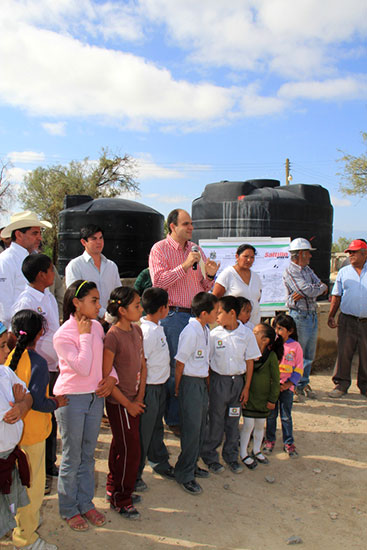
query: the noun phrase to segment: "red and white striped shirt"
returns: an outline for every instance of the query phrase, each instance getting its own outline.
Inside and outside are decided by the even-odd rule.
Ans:
[[[187,272],[183,269],[182,264],[187,258],[195,243],[187,241],[184,248],[169,235],[164,239],[154,244],[150,252],[149,259],[149,268],[153,286],[165,289],[168,293],[169,297],[169,305],[187,308],[190,308],[193,297],[198,293],[204,291],[209,291],[214,282],[203,277],[200,267],[196,270],[190,268]],[[202,259],[205,263],[206,257],[199,246]]]

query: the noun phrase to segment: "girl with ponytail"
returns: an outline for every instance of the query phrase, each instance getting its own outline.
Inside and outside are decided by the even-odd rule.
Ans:
[[[11,323],[12,331],[16,338],[16,345],[14,349],[9,355],[7,363],[20,379],[26,384],[33,399],[32,409],[24,417],[24,429],[20,445],[23,450],[27,452],[31,474],[30,487],[27,491],[29,500],[28,505],[18,509],[16,516],[17,526],[13,532],[13,542],[15,547],[46,548],[50,550],[56,549],[57,547],[42,540],[36,531],[39,525],[39,513],[43,498],[45,485],[45,441],[51,431],[51,413],[59,407],[66,405],[67,399],[63,396],[49,398],[48,390],[49,376],[47,361],[34,350],[37,342],[47,328],[46,322],[43,316],[32,310],[25,309],[17,312],[13,317]]]

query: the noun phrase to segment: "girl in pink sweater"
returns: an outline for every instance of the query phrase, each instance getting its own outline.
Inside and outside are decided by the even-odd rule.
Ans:
[[[84,531],[88,529],[88,522],[97,527],[104,525],[106,517],[95,509],[93,502],[94,492],[94,456],[104,405],[104,397],[110,393],[117,380],[112,372],[110,377],[103,379],[102,372],[103,344],[104,332],[100,323],[96,320],[100,308],[99,293],[94,282],[79,280],[71,284],[64,296],[64,323],[54,335],[53,343],[59,359],[60,374],[54,387],[54,395],[67,395],[68,405],[57,410],[55,415],[58,423],[62,441],[62,455],[58,481],[59,508],[61,516],[65,518],[70,528],[77,531]]]

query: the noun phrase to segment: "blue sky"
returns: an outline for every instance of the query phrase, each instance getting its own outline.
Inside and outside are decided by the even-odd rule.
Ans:
[[[137,0],[133,1],[77,0],[2,0],[0,20],[0,158],[13,164],[9,175],[17,189],[26,171],[41,165],[46,166],[85,158],[96,159],[102,147],[109,147],[113,152],[127,153],[136,159],[141,192],[139,200],[165,214],[175,207],[190,209],[192,200],[200,195],[207,183],[223,180],[270,178],[285,180],[285,159],[290,158],[293,183],[322,184],[330,191],[334,208],[334,238],[344,235],[352,238],[367,234],[366,199],[342,196],[339,192],[339,149],[358,155],[364,152],[360,131],[367,131],[367,87],[366,64],[367,6],[365,0],[195,0]]]

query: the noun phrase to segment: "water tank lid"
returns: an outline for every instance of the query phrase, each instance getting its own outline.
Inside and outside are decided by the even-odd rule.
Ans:
[[[74,211],[92,212],[105,211],[105,210],[116,211],[120,210],[125,211],[155,214],[162,216],[162,214],[154,209],[139,202],[118,198],[103,198],[93,199],[87,196],[87,201],[81,203],[71,207],[70,209]]]

